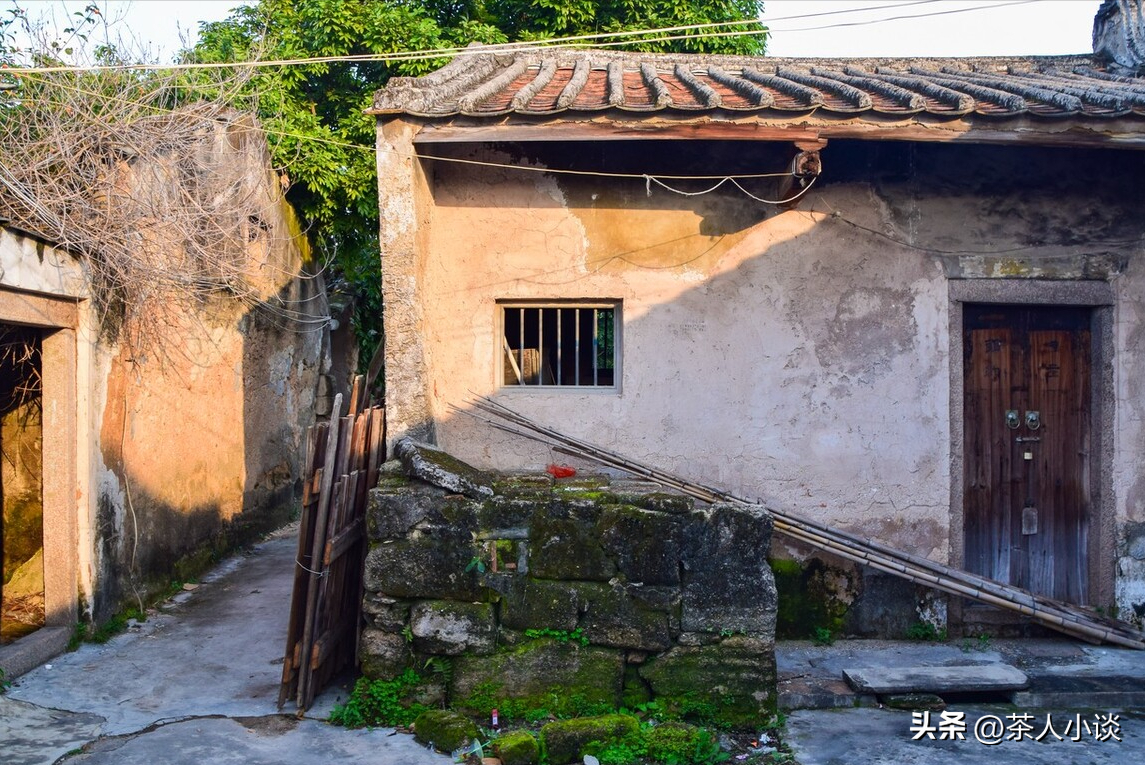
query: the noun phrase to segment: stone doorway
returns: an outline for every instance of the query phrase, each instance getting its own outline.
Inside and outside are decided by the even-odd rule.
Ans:
[[[0,503],[0,645],[9,644],[45,626],[44,512],[42,467],[43,461],[41,330],[0,322]]]

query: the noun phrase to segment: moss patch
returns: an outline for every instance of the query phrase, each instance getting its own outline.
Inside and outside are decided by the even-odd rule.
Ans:
[[[536,765],[540,759],[540,747],[536,737],[529,731],[515,731],[504,734],[494,741],[494,752],[504,765]]]
[[[435,748],[440,751],[451,752],[469,744],[478,739],[479,732],[475,724],[468,718],[458,713],[446,710],[431,710],[420,714],[414,722],[415,738],[422,743]]]
[[[841,599],[837,582],[839,577],[846,577],[842,572],[833,572],[819,559],[812,559],[805,567],[795,560],[775,559],[770,561],[778,593],[776,637],[780,639],[808,639],[824,634],[824,630],[833,637],[843,634],[850,604]]]
[[[776,673],[772,642],[744,636],[734,636],[714,645],[691,647],[677,647],[650,661],[640,669],[640,675],[649,685],[657,701],[679,717],[703,723],[738,729],[751,729],[769,720],[776,711]]]
[[[585,746],[592,742],[607,742],[637,737],[639,731],[639,720],[628,715],[613,714],[600,716],[558,721],[546,725],[540,730],[548,760],[555,765],[561,765],[575,761],[580,761]]]
[[[543,710],[554,715],[574,715],[616,708],[619,704],[624,662],[619,651],[595,647],[585,647],[574,641],[560,641],[546,638],[526,641],[517,647],[501,650],[490,656],[462,656],[455,660],[450,696],[455,709],[484,718],[496,707],[505,719],[519,719],[527,710]]]

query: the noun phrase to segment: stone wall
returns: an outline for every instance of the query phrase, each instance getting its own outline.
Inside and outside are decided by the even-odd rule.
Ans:
[[[371,546],[366,565],[364,606],[367,624],[362,637],[361,664],[366,676],[389,679],[410,667],[437,678],[428,696],[480,717],[496,707],[506,717],[538,710],[572,714],[640,704],[652,700],[696,719],[749,727],[775,711],[774,637],[777,593],[767,561],[773,523],[762,508],[723,504],[699,507],[689,498],[665,493],[650,486],[595,476],[556,480],[547,475],[501,476],[479,472],[438,451],[404,442],[371,497],[368,518]]]

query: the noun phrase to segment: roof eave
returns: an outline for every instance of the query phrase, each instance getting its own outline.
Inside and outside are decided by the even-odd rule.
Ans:
[[[420,123],[414,143],[425,144],[491,142],[560,142],[590,140],[724,140],[784,141],[817,139],[946,142],[1011,145],[1031,145],[1088,148],[1145,149],[1145,133],[1139,118],[1089,118],[1082,115],[1051,119],[1029,115],[990,117],[974,114],[945,119],[927,115],[880,115],[868,113],[858,117],[817,112],[748,115],[733,112],[702,117],[684,114],[610,112],[581,118],[508,115],[493,119],[458,116],[442,119],[396,114],[377,115],[382,122],[404,119]]]

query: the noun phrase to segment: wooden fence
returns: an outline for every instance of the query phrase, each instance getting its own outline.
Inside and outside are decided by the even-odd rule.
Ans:
[[[294,583],[278,705],[280,709],[293,697],[300,715],[312,704],[314,698],[339,672],[356,662],[361,602],[362,570],[366,550],[365,513],[368,491],[377,484],[378,468],[385,456],[384,411],[381,407],[364,407],[365,385],[362,377],[355,380],[347,415],[314,425],[308,433],[308,451]],[[332,408],[335,415],[342,410],[342,395],[337,394]]]

